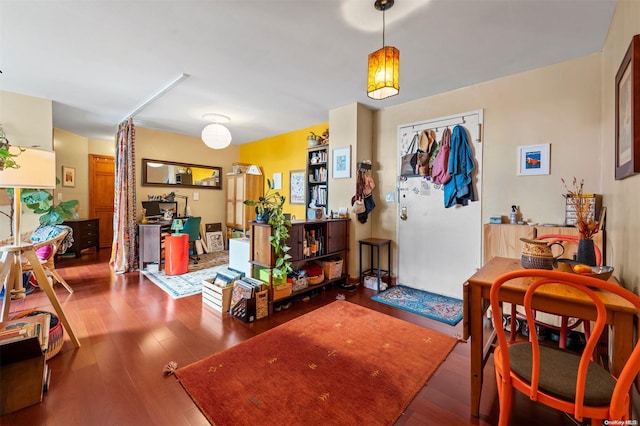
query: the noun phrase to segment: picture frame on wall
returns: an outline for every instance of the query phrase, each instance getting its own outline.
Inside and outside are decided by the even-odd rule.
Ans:
[[[640,172],[640,35],[634,35],[616,75],[615,86],[615,180],[621,180]]]
[[[539,145],[518,146],[518,175],[524,176],[539,175],[546,175],[550,174],[550,144],[537,144]]]
[[[305,170],[290,170],[290,193],[289,200],[290,204],[305,204]]]
[[[76,168],[74,167],[66,166],[62,166],[62,186],[65,187],[75,187],[76,185]]]
[[[351,145],[343,147],[333,149],[332,154],[332,176],[334,179],[349,178],[351,177],[350,161],[351,153]]]

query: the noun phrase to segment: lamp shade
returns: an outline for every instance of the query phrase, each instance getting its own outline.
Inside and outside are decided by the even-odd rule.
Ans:
[[[209,147],[215,149],[219,149],[226,148],[231,143],[232,137],[230,131],[224,126],[220,124],[214,123],[206,126],[202,131],[201,137],[204,143]]]
[[[55,160],[55,152],[32,148],[23,148],[24,150],[14,159],[20,168],[8,168],[0,171],[0,188],[23,188],[46,189],[52,189],[56,187]]]
[[[182,220],[178,219],[174,219],[172,223],[171,228],[176,234],[183,230],[183,224]]]
[[[378,100],[399,94],[399,50],[391,46],[385,46],[375,52],[368,55],[368,84],[367,93],[370,98]]]

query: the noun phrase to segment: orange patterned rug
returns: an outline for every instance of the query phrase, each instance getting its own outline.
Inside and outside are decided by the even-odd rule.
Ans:
[[[225,350],[176,371],[179,381],[210,422],[217,425],[392,425],[457,343],[457,339],[345,301],[336,301]]]

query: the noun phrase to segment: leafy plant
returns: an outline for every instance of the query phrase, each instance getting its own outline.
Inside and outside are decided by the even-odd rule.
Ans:
[[[270,238],[270,243],[273,248],[275,264],[272,273],[274,277],[279,278],[286,277],[288,273],[292,271],[290,260],[292,256],[288,254],[290,247],[286,244],[289,237],[289,228],[291,224],[290,220],[285,217],[283,209],[286,198],[276,191],[274,193],[274,186],[270,179],[267,179],[268,188],[267,192],[256,200],[245,200],[243,204],[256,207],[256,214],[268,216],[267,223],[271,226],[272,230]]]
[[[16,169],[20,167],[15,160],[15,157],[18,157],[25,149],[18,147],[19,152],[15,154],[9,151],[11,146],[1,125],[0,126],[0,171],[9,168],[14,168]]]
[[[57,205],[53,203],[53,196],[49,191],[42,189],[22,189],[20,193],[21,203],[36,214],[41,214],[39,221],[40,225],[53,225],[60,224],[66,220],[74,217],[76,207],[80,202],[77,200],[70,200],[61,202]],[[10,188],[6,190],[13,198],[13,189]],[[56,177],[56,183],[59,184],[60,180]]]

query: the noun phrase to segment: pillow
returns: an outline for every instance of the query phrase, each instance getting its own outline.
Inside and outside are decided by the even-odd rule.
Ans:
[[[53,250],[53,246],[51,245],[46,245],[36,250],[36,254],[39,260],[46,260],[51,254]]]

